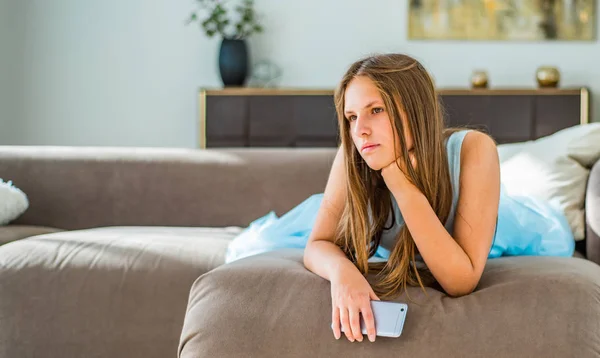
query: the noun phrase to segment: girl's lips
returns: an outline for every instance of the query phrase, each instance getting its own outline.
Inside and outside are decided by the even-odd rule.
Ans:
[[[363,153],[372,151],[379,147],[379,144],[375,144],[373,145],[369,145],[362,148],[362,151]]]

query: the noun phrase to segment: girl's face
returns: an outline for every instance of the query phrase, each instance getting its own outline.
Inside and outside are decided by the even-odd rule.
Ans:
[[[344,103],[344,114],[349,123],[350,133],[356,148],[369,167],[374,170],[379,170],[393,163],[400,155],[399,140],[398,135],[393,128],[391,120],[378,89],[370,78],[363,76],[357,76],[349,82],[345,92]],[[412,149],[413,141],[408,129],[406,118],[402,116],[407,148]],[[394,152],[394,140],[398,149]]]

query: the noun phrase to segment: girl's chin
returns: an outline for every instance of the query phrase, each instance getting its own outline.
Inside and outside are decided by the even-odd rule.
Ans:
[[[368,167],[372,170],[377,171],[381,170],[384,166],[382,165],[381,161],[377,160],[374,159],[376,158],[365,158],[365,161]]]
[[[366,153],[361,155],[363,159],[367,165],[371,170],[378,171],[382,169],[393,161],[393,156],[389,153],[385,151],[381,151],[377,150],[376,152]]]

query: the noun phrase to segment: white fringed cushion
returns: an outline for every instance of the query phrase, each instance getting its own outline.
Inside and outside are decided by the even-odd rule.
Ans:
[[[499,155],[501,162],[501,180],[510,194],[521,195],[530,195],[548,201],[563,211],[568,220],[576,240],[583,240],[585,231],[584,212],[585,192],[591,166],[600,158],[600,123],[579,125],[565,129],[548,136],[532,141],[498,146]]]
[[[13,185],[12,181],[4,182],[0,177],[0,225],[5,225],[19,216],[27,209],[29,204],[28,199],[25,193]]]

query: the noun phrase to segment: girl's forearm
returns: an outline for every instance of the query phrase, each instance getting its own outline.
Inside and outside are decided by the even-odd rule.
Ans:
[[[411,185],[403,189],[401,193],[393,193],[405,222],[425,263],[435,278],[450,296],[459,296],[467,294],[473,291],[478,282],[472,262],[467,254],[448,232],[435,213],[425,196],[415,187]]]
[[[350,266],[354,267],[353,263],[348,259],[340,247],[328,240],[313,240],[308,243],[305,249],[304,256],[304,264],[307,269],[329,281],[335,280],[337,274],[346,266]]]

